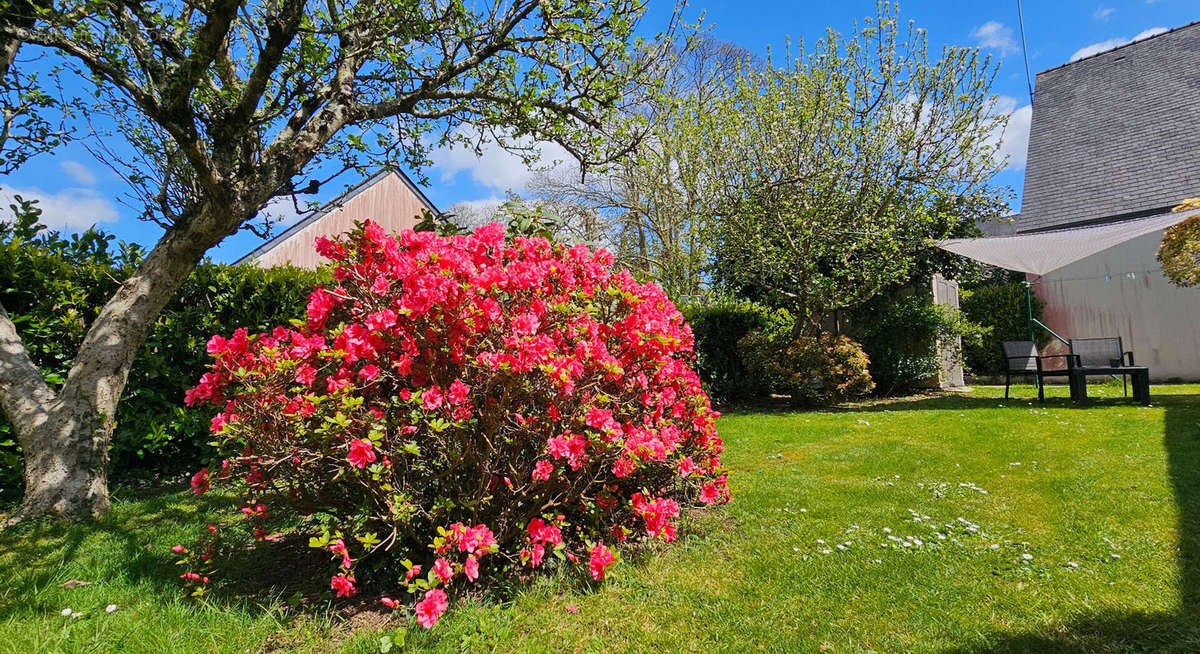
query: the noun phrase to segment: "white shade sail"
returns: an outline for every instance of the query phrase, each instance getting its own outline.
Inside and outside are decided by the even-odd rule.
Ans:
[[[936,242],[940,248],[990,265],[1021,272],[1043,275],[1102,251],[1148,233],[1167,228],[1195,215],[1200,215],[1200,209],[1180,212],[1169,212],[1153,216],[1100,225],[1034,233],[969,239],[949,239]]]

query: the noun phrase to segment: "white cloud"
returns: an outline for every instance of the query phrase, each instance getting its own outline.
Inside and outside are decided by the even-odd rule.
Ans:
[[[1005,170],[1023,170],[1026,165],[1032,110],[1031,105],[1018,106],[1019,100],[1010,96],[999,96],[995,99],[992,109],[992,113],[1008,115],[1008,120],[1006,126],[993,135],[991,141],[998,146],[996,155],[998,159],[1005,162]]]
[[[979,47],[996,51],[1003,56],[1017,51],[1018,47],[1013,35],[1012,30],[999,21],[988,21],[974,30],[970,36],[975,39]]]
[[[285,228],[297,222],[299,218],[310,213],[310,202],[304,196],[300,196],[293,201],[293,196],[281,196],[270,199],[259,212],[260,217],[266,217],[276,226]]]
[[[8,209],[8,205],[15,203],[14,196],[18,195],[27,200],[38,200],[37,205],[42,211],[41,222],[53,229],[82,230],[97,224],[117,221],[120,216],[114,202],[92,189],[73,187],[54,192],[47,192],[35,187],[18,188],[13,186],[0,189],[0,203],[3,207],[2,219],[7,220],[11,219],[11,213]]]
[[[1080,49],[1070,56],[1069,62],[1074,62],[1127,44],[1145,39],[1169,31],[1164,27],[1154,27],[1143,31],[1130,38],[1119,37],[1091,44]]]
[[[440,173],[440,182],[447,184],[452,183],[459,173],[467,171],[476,184],[498,191],[523,191],[538,170],[571,164],[575,161],[566,150],[554,143],[525,141],[539,157],[533,164],[526,164],[519,155],[505,150],[493,140],[485,137],[476,152],[474,148],[456,144],[435,148],[430,155],[434,169]],[[478,142],[478,133],[461,128],[458,134],[471,136],[472,142]]]
[[[1138,41],[1168,32],[1168,28],[1159,26],[1161,27],[1153,27],[1143,31],[1134,36],[1130,41],[1134,42]]]
[[[71,160],[65,160],[60,162],[60,167],[77,185],[90,187],[97,185],[97,179],[94,173],[85,165],[79,162]]]
[[[1093,16],[1097,21],[1107,22],[1116,9],[1111,7],[1106,7],[1100,6],[1093,12]]]

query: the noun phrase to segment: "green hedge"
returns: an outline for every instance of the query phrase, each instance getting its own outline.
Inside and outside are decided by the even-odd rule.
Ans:
[[[855,310],[852,315],[853,333],[870,359],[870,373],[879,395],[905,394],[922,387],[939,373],[941,366],[938,344],[939,340],[946,342],[962,337],[964,345],[978,343],[978,328],[951,307],[935,304],[929,295],[920,293],[906,296],[881,295]]]
[[[119,409],[111,449],[110,476],[118,480],[173,475],[194,468],[207,450],[208,424],[204,409],[190,410],[183,406],[183,392],[196,382],[208,364],[205,343],[213,333],[228,334],[239,326],[261,331],[302,316],[307,295],[322,274],[293,268],[266,269],[205,263],[198,266],[160,316],[134,362]],[[143,253],[138,247],[115,243],[111,236],[92,231],[67,239],[36,224],[37,212],[25,211],[14,223],[0,224],[0,303],[11,315],[34,359],[52,385],[60,384],[96,311],[133,270]],[[0,414],[0,499],[13,499],[22,482],[20,456],[9,424]]]
[[[983,286],[962,291],[960,295],[961,311],[968,320],[981,326],[984,330],[982,338],[972,343],[964,343],[964,364],[973,374],[994,374],[1004,371],[1001,340],[1029,340],[1028,312],[1025,287],[1020,281],[1001,284]],[[1035,294],[1033,298],[1033,316],[1039,320],[1043,318],[1044,304]],[[1050,337],[1045,331],[1038,329],[1036,336],[1040,347],[1047,344]]]
[[[759,330],[790,332],[795,321],[786,310],[770,308],[750,302],[734,300],[715,300],[681,307],[682,312],[690,323],[694,334],[697,368],[709,394],[720,403],[753,398],[761,392],[761,384],[747,370],[738,349],[738,342],[752,331]]]

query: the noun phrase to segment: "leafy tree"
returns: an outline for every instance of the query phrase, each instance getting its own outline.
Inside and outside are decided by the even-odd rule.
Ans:
[[[128,163],[124,173],[147,218],[164,227],[164,234],[96,314],[61,385],[48,383],[29,357],[16,326],[0,312],[0,400],[26,455],[25,498],[14,518],[48,512],[71,516],[95,515],[109,508],[106,467],[114,414],[133,359],[156,316],[207,250],[239,229],[259,225],[254,220],[270,199],[315,190],[344,170],[425,163],[427,149],[471,128],[491,131],[502,145],[533,137],[556,142],[587,165],[607,161],[639,139],[639,129],[608,118],[624,104],[641,102],[661,49],[633,39],[644,4],[631,0],[603,4],[577,0],[511,0],[483,3],[449,0],[419,2],[330,0],[326,2],[215,0],[174,4],[72,0],[41,5],[8,3],[0,15],[0,38],[54,59],[47,84],[89,89],[84,117],[122,138],[101,142]]]
[[[1157,257],[1163,267],[1164,273],[1174,284],[1184,287],[1200,284],[1200,216],[1193,216],[1168,229],[1160,246]],[[1200,209],[1200,198],[1190,198],[1182,202],[1174,211],[1183,211]]]
[[[988,183],[1003,164],[997,156],[996,134],[1006,119],[994,111],[990,88],[995,69],[973,49],[950,47],[934,59],[921,29],[901,30],[895,9],[885,3],[876,18],[869,19],[846,38],[835,31],[785,64],[747,70],[735,80],[731,92],[717,100],[715,110],[697,114],[700,154],[708,167],[703,180],[718,189],[715,280],[751,299],[788,308],[796,316],[798,332],[814,334],[831,311],[858,305],[880,291],[908,278],[930,240],[971,228],[975,218],[993,215],[1002,207],[1002,194]]]
[[[676,301],[700,295],[706,286],[704,272],[711,253],[709,247],[716,188],[708,182],[701,146],[705,136],[699,127],[702,114],[715,110],[718,99],[728,92],[740,68],[754,64],[754,58],[741,47],[705,38],[697,39],[680,49],[665,75],[666,89],[649,104],[633,108],[649,120],[649,135],[627,156],[585,177],[570,169],[536,176],[531,189],[537,200],[552,207],[576,236],[607,245],[624,266],[658,282]]]

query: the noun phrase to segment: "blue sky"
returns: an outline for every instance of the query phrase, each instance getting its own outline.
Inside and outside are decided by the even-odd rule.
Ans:
[[[1024,10],[1031,73],[1036,72],[1161,31],[1200,19],[1200,3],[1196,0],[1026,0]],[[998,176],[995,183],[1012,187],[1019,194],[1013,209],[1018,209],[1030,112],[1021,49],[1015,0],[909,0],[901,4],[901,15],[927,30],[932,46],[978,45],[1001,63],[994,91],[1003,97],[1001,106],[1013,114],[1003,147],[1011,155],[1009,168]],[[135,211],[115,200],[125,191],[122,181],[78,144],[34,160],[8,178],[0,178],[0,194],[18,193],[41,200],[47,222],[71,232],[94,223],[125,240],[151,245],[162,232],[158,227],[134,219]],[[841,0],[837,2],[793,2],[769,0],[693,0],[687,11],[692,20],[702,13],[712,36],[764,54],[769,46],[781,52],[787,38],[810,40],[822,36],[827,26],[847,30],[855,18],[875,14],[875,0]],[[530,175],[517,158],[494,148],[479,158],[463,151],[435,152],[434,165],[425,171],[430,181],[425,193],[443,210],[458,202],[495,202],[509,190],[520,192]],[[261,242],[246,232],[230,238],[210,253],[217,261],[232,261]],[[663,26],[670,2],[655,4],[643,24],[649,34]],[[343,186],[328,185],[331,196]]]

